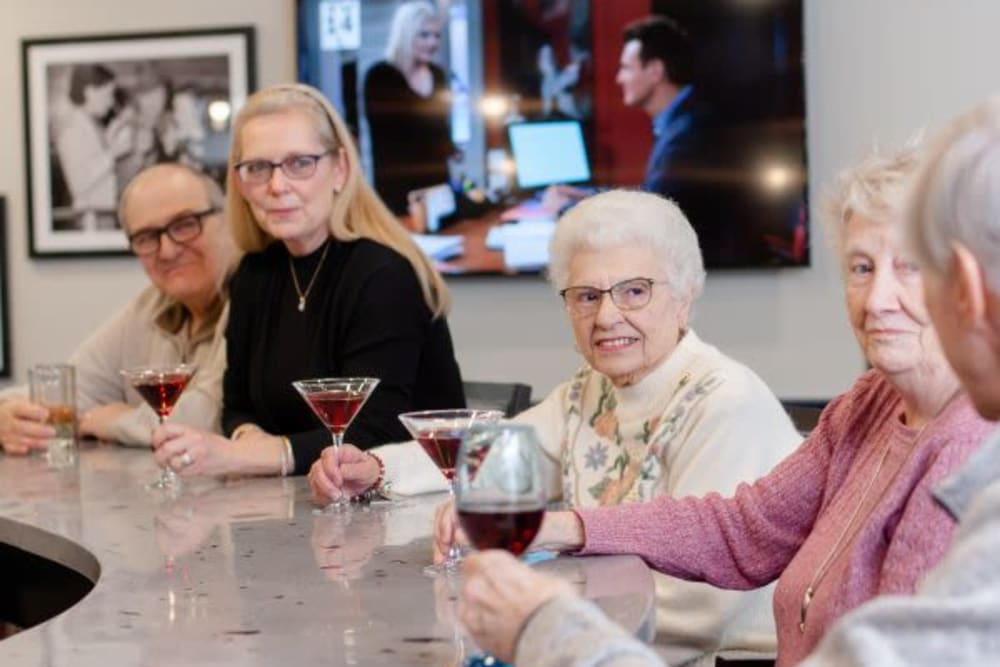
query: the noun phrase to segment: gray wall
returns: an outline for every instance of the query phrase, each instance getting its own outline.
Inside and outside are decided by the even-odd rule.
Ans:
[[[1000,3],[995,0],[806,0],[808,143],[814,210],[817,190],[843,166],[857,159],[875,141],[897,144],[921,126],[933,126],[997,89],[1000,46],[993,29],[1000,24]],[[8,197],[8,261],[13,364],[17,380],[33,362],[65,358],[83,337],[138,290],[145,280],[137,264],[129,259],[29,261],[27,256],[23,121],[21,107],[20,38],[30,36],[140,31],[251,23],[258,29],[258,82],[265,85],[295,77],[293,0],[232,0],[155,2],[151,0],[89,0],[85,2],[0,0],[0,41],[6,51],[0,61],[0,97],[9,101],[0,119],[0,141],[5,159],[0,162],[0,192]],[[812,268],[774,272],[733,272],[711,276],[694,320],[702,336],[755,368],[781,396],[828,397],[846,388],[863,366],[844,315],[837,265],[826,255],[814,224],[817,241]],[[515,379],[530,382],[541,395],[566,377],[578,362],[560,306],[548,287],[539,279],[492,280],[453,280],[455,307],[450,319],[464,373],[469,379]]]

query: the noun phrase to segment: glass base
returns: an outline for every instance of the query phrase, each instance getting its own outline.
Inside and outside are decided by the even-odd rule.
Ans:
[[[427,576],[434,577],[459,577],[461,573],[463,558],[462,548],[454,545],[451,548],[445,561],[439,564],[434,564],[427,566],[423,569],[423,573]]]
[[[175,493],[180,491],[182,487],[181,479],[171,470],[167,469],[163,469],[159,478],[145,486],[146,490]]]
[[[70,468],[75,466],[77,459],[75,441],[71,438],[55,438],[50,440],[45,455],[48,465],[53,468]]]
[[[440,577],[445,577],[450,578],[459,577],[461,573],[461,559],[454,561],[446,561],[445,563],[429,565],[423,568],[422,572],[426,576],[435,578]]]
[[[312,511],[314,515],[336,514],[351,513],[353,503],[347,499],[342,498],[332,502],[321,508],[317,508]]]

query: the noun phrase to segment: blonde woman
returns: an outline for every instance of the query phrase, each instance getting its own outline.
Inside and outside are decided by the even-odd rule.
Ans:
[[[448,291],[441,277],[364,180],[356,149],[346,126],[320,92],[302,84],[272,86],[252,95],[235,119],[227,185],[227,209],[235,241],[246,254],[232,280],[222,423],[227,439],[178,426],[164,426],[155,437],[158,460],[185,475],[305,473],[330,439],[290,383],[298,379],[328,376],[374,376],[382,381],[347,431],[345,440],[362,448],[407,438],[396,416],[403,411],[464,406],[462,384],[445,315],[449,305]]]
[[[441,42],[441,23],[432,5],[424,0],[401,3],[393,16],[384,59],[371,67],[366,74],[364,85],[365,110],[371,142],[375,188],[391,210],[400,215],[407,214],[407,193],[415,189],[447,182],[449,178],[447,160],[455,151],[449,134],[450,102],[447,74],[434,60]]]

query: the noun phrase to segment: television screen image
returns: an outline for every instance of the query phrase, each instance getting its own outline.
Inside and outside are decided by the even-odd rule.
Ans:
[[[553,185],[587,183],[590,179],[590,171],[581,124],[574,120],[554,120],[537,122],[512,122],[507,127],[508,138],[517,186],[522,189],[531,189]]]
[[[321,89],[345,117],[357,140],[368,179],[443,272],[451,274],[513,274],[542,272],[548,263],[548,242],[559,214],[574,202],[551,195],[560,184],[584,186],[587,192],[616,187],[654,191],[675,200],[696,230],[708,270],[805,266],[810,263],[801,0],[692,0],[525,2],[517,0],[426,2],[405,0],[298,0],[298,78]]]

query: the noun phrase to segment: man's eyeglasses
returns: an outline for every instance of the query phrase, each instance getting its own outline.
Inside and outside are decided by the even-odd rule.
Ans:
[[[128,238],[130,247],[134,254],[142,256],[155,253],[160,249],[161,237],[164,233],[175,243],[183,245],[192,241],[200,235],[203,229],[203,218],[218,212],[214,206],[202,211],[181,215],[162,227],[144,229],[129,235]]]
[[[312,176],[316,171],[319,160],[333,152],[329,150],[319,154],[292,154],[277,162],[260,159],[243,161],[234,166],[241,181],[247,184],[262,184],[268,182],[272,177],[274,169],[280,168],[286,177],[295,180],[303,180]]]
[[[637,310],[647,305],[651,300],[653,284],[665,282],[654,280],[650,278],[632,278],[617,283],[606,289],[601,289],[589,286],[576,286],[565,288],[559,292],[570,312],[575,315],[590,315],[595,313],[599,310],[605,294],[609,295],[614,305],[621,310]]]

